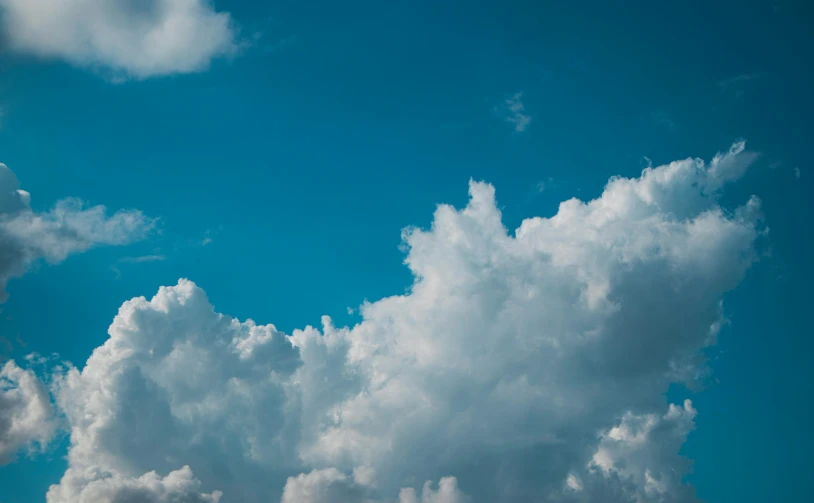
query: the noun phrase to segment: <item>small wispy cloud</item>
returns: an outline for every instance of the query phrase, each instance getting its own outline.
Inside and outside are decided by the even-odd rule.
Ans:
[[[204,236],[200,243],[201,246],[205,246],[211,244],[215,236],[223,230],[223,226],[218,226],[218,227],[206,229],[204,233]]]
[[[132,257],[124,257],[118,260],[119,263],[136,263],[153,262],[162,261],[166,260],[166,256],[157,254],[152,255],[147,255]]]
[[[754,80],[761,78],[761,74],[757,73],[753,73],[751,74],[742,74],[732,78],[720,81],[718,82],[719,87],[723,90],[727,89],[737,84]]]
[[[798,179],[801,177],[801,172],[799,167],[795,167],[794,170],[795,177]]]
[[[525,107],[522,101],[523,93],[521,92],[517,92],[510,98],[505,100],[505,103],[508,113],[506,120],[514,125],[515,132],[522,132],[526,130],[532,120],[531,116],[525,113]]]
[[[746,94],[746,90],[744,88],[748,82],[759,79],[763,76],[758,73],[753,73],[749,74],[742,74],[729,79],[723,80],[718,82],[719,89],[723,92],[727,92],[734,91],[735,98],[741,98]]]
[[[658,126],[663,127],[669,129],[673,129],[676,127],[676,123],[662,110],[658,110],[653,112],[651,117],[653,122]]]
[[[551,188],[553,185],[554,179],[550,176],[545,179],[537,182],[535,187],[537,192],[540,193],[544,192],[547,188]]]
[[[152,254],[148,255],[134,256],[123,257],[117,260],[115,264],[108,267],[114,274],[114,279],[119,280],[122,276],[122,272],[118,265],[123,264],[136,264],[162,261],[166,260],[166,256],[159,254]]]

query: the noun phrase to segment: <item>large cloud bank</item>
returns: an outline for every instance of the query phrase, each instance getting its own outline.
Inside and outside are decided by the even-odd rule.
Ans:
[[[20,276],[33,264],[42,259],[50,263],[62,262],[70,254],[80,252],[99,245],[122,245],[144,238],[155,225],[155,221],[136,210],[124,210],[108,216],[104,206],[88,207],[78,199],[61,199],[49,212],[34,212],[30,206],[30,194],[20,188],[17,176],[4,164],[0,163],[0,302],[6,300],[5,286],[10,278]]]
[[[407,264],[416,278],[409,292],[362,305],[362,321],[353,327],[335,327],[326,316],[321,328],[307,327],[287,335],[277,329],[217,313],[200,287],[187,280],[160,289],[152,299],[136,298],[123,303],[109,330],[109,339],[93,353],[82,369],[71,368],[57,378],[56,397],[72,431],[68,471],[48,492],[48,503],[165,502],[436,503],[545,501],[583,503],[682,503],[696,501],[692,488],[681,483],[688,464],[677,452],[695,423],[692,403],[668,404],[663,395],[672,382],[692,382],[705,372],[703,348],[714,343],[722,318],[721,295],[736,286],[753,261],[761,230],[757,198],[730,212],[720,208],[717,200],[725,183],[738,178],[755,158],[738,143],[709,162],[687,159],[644,171],[639,179],[611,178],[600,198],[587,202],[565,200],[554,217],[526,219],[513,235],[504,228],[492,185],[472,182],[467,207],[438,206],[431,229],[406,229]]]
[[[216,12],[210,0],[0,0],[0,12],[7,41],[14,50],[39,56],[60,58],[78,65],[102,68],[113,72],[118,76],[141,78],[198,71],[207,68],[213,58],[233,53],[236,49],[235,34],[229,13]]]

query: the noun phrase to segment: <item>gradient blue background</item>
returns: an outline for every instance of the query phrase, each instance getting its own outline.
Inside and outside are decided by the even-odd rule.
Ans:
[[[731,322],[711,355],[717,383],[692,396],[699,413],[696,426],[682,452],[696,462],[689,480],[707,502],[809,501],[814,435],[810,426],[814,388],[810,315],[811,286],[814,83],[814,11],[804,2],[579,2],[543,7],[542,2],[404,1],[319,2],[219,0],[217,9],[230,11],[254,45],[232,61],[220,61],[201,74],[114,85],[83,69],[4,54],[0,57],[0,159],[18,174],[36,209],[46,209],[62,196],[75,196],[116,209],[134,207],[162,219],[162,235],[125,249],[97,249],[12,281],[0,324],[0,335],[26,341],[12,355],[53,352],[80,365],[106,338],[106,330],[122,301],[188,277],[204,287],[218,311],[275,325],[287,332],[330,315],[340,324],[354,322],[345,308],[405,290],[411,280],[398,247],[402,226],[429,224],[436,203],[465,204],[469,177],[495,183],[507,226],[513,230],[524,217],[553,214],[559,202],[570,197],[594,198],[611,175],[638,175],[648,156],[656,164],[690,156],[708,158],[741,136],[763,156],[757,166],[727,194],[738,203],[753,193],[762,198],[771,234],[771,251],[724,303]],[[42,502],[48,485],[57,481],[65,468],[63,448],[0,469],[3,503]],[[516,133],[496,107],[519,90],[532,121],[526,132]],[[120,257],[165,254],[167,261],[136,264],[117,263]],[[210,228],[212,244],[199,245]]]

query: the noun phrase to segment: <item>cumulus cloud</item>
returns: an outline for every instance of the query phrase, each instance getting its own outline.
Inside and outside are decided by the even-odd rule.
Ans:
[[[406,488],[401,490],[399,497],[398,503],[467,503],[470,501],[469,497],[459,490],[457,484],[457,479],[453,477],[444,477],[439,482],[437,491],[433,490],[431,482],[426,482],[423,487],[420,500],[413,488]]]
[[[670,405],[668,411],[662,416],[655,414],[636,414],[629,412],[624,415],[619,425],[602,434],[599,446],[591,461],[591,466],[600,469],[605,476],[614,473],[627,480],[631,481],[638,491],[637,502],[657,502],[666,497],[688,500],[692,492],[691,488],[682,485],[680,479],[688,463],[678,455],[678,450],[694,426],[695,411],[690,400],[685,400],[683,406]],[[688,493],[681,498],[682,493]]]
[[[222,494],[216,491],[209,494],[199,493],[200,482],[196,480],[188,466],[179,469],[162,478],[153,471],[137,478],[126,478],[115,472],[102,472],[97,468],[91,468],[81,471],[69,469],[59,486],[52,486],[48,493],[48,502],[55,501],[63,503],[83,503],[87,502],[100,503],[219,503]]]
[[[57,427],[57,423],[49,394],[44,385],[31,370],[19,368],[12,360],[0,367],[0,466],[11,462],[21,450],[35,451],[44,449],[55,435]]]
[[[234,53],[236,49],[234,26],[229,14],[215,11],[211,0],[0,0],[4,32],[10,47],[17,51],[43,57],[63,59],[74,64],[112,71],[117,76],[142,78],[179,73],[188,73],[206,69],[213,58]]]
[[[504,227],[491,184],[471,182],[467,207],[438,206],[430,229],[407,228],[402,236],[409,251],[405,261],[415,277],[410,291],[360,306],[361,321],[353,327],[337,327],[325,316],[321,328],[309,327],[285,335],[273,326],[241,321],[215,311],[203,290],[188,280],[160,289],[152,299],[137,298],[124,303],[109,329],[109,339],[95,350],[82,369],[72,367],[57,378],[55,394],[71,428],[68,473],[49,493],[48,503],[67,502],[106,476],[135,485],[148,473],[168,474],[188,466],[200,483],[190,494],[223,494],[224,501],[258,502],[386,501],[404,503],[552,501],[582,503],[696,502],[693,492],[680,481],[688,465],[676,452],[693,425],[692,405],[670,406],[663,396],[672,382],[692,382],[706,371],[702,349],[713,343],[723,317],[721,296],[736,286],[755,259],[755,245],[762,232],[758,199],[752,198],[739,208],[723,209],[718,201],[725,184],[739,177],[755,158],[740,141],[710,162],[691,158],[644,170],[639,178],[612,178],[596,200],[564,200],[555,216],[527,218],[513,234]]]
[[[353,503],[361,503],[367,499],[368,488],[361,484],[357,484],[353,479],[333,468],[321,470],[315,470],[307,474],[301,474],[296,477],[290,477],[285,485],[282,496],[282,503],[332,503],[336,502]]]
[[[121,211],[109,216],[103,206],[88,207],[78,199],[62,199],[48,212],[34,212],[30,207],[30,193],[20,189],[18,179],[6,165],[0,163],[0,303],[6,299],[5,287],[10,278],[20,276],[34,263],[42,259],[52,264],[63,261],[70,254],[83,251],[98,245],[122,245],[144,238],[156,223],[136,210]]]
[[[515,132],[524,132],[531,122],[531,116],[525,113],[525,107],[522,101],[523,94],[522,92],[518,92],[504,102],[508,113],[506,120],[514,125]]]

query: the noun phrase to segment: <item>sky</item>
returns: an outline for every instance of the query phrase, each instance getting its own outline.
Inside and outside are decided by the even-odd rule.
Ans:
[[[479,503],[483,502],[646,503],[805,501],[810,495],[812,344],[808,307],[811,279],[814,104],[814,10],[804,2],[713,1],[689,5],[652,2],[322,2],[206,0],[0,0],[0,503],[363,503]]]

